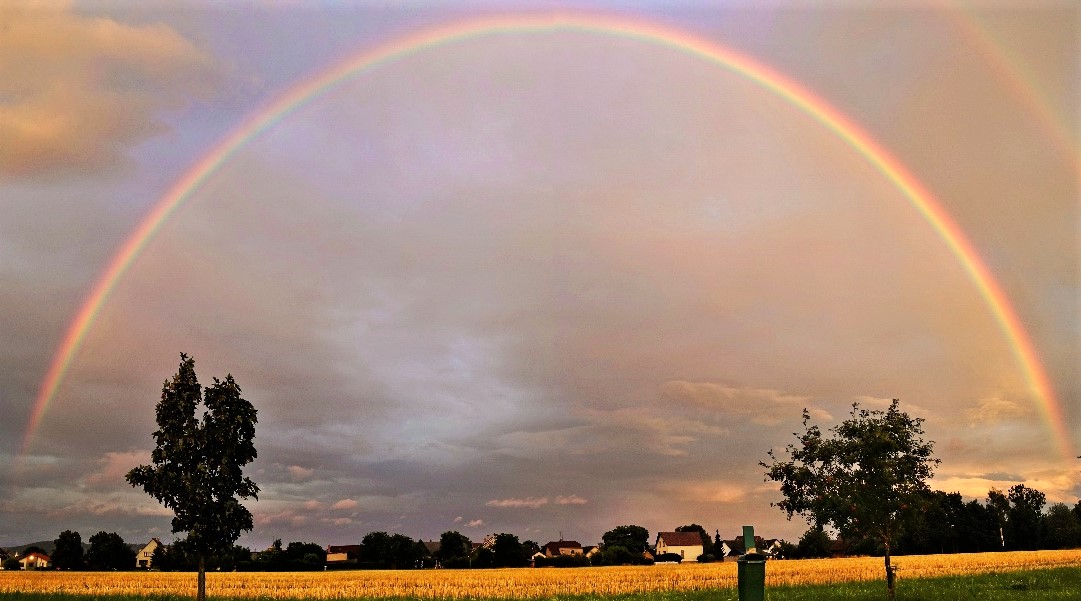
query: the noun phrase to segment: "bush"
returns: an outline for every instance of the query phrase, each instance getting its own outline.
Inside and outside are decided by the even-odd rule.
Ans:
[[[700,563],[711,563],[716,561],[716,557],[714,555],[707,553],[698,556],[696,560]]]
[[[668,563],[672,562],[677,563],[681,563],[684,558],[680,555],[675,553],[663,553],[665,554],[660,554],[655,557],[655,563]]]
[[[559,555],[552,557],[537,558],[534,563],[535,567],[555,567],[559,568],[580,567],[588,567],[592,565],[590,559],[581,553],[574,555]]]

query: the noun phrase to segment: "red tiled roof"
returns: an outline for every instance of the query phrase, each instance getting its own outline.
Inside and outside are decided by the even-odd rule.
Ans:
[[[667,546],[702,546],[702,541],[701,537],[697,531],[691,532],[662,532],[658,533],[658,541],[663,540]]]

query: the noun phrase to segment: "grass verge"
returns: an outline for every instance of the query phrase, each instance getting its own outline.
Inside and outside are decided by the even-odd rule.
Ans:
[[[1017,571],[1000,573],[899,580],[896,599],[902,601],[1081,601],[1081,566],[1075,567]],[[882,601],[886,599],[885,581],[773,587],[765,590],[765,601]],[[697,591],[660,591],[602,597],[594,595],[554,597],[546,601],[665,601],[739,601],[736,589]],[[174,595],[148,597],[123,595],[2,592],[0,601],[190,601],[193,597]],[[515,597],[502,600],[488,598],[483,601],[524,601]],[[381,597],[398,601],[432,601],[414,599]],[[260,601],[250,597],[228,601]],[[469,601],[463,597],[454,601]]]

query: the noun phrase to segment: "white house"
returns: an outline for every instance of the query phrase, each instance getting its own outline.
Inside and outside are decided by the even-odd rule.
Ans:
[[[160,540],[155,537],[150,540],[136,555],[136,568],[142,568],[146,569],[151,567],[153,554],[156,549],[163,546]]]
[[[704,551],[702,540],[699,533],[695,532],[661,532],[657,534],[656,551],[657,556],[668,553],[680,555],[684,561],[695,561]]]
[[[50,567],[51,562],[50,558],[46,555],[36,552],[32,552],[18,559],[23,569],[26,570],[42,569]]]

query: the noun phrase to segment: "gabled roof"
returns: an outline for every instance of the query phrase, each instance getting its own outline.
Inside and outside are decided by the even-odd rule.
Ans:
[[[23,556],[19,558],[20,561],[24,561],[29,558],[35,558],[42,559],[46,561],[51,561],[48,555],[41,553],[35,551]]]
[[[356,544],[354,545],[328,545],[327,549],[327,553],[332,554],[342,553],[353,554],[359,554],[362,545]]]
[[[421,541],[426,550],[429,555],[434,555],[438,554],[441,548],[441,541]]]
[[[658,532],[657,537],[658,544],[663,539],[667,546],[687,547],[690,546],[703,546],[701,537],[696,530],[691,532]]]
[[[582,546],[579,542],[575,541],[566,541],[563,540],[559,541],[551,541],[545,544],[542,548],[550,548],[554,549],[565,548],[582,548]]]

